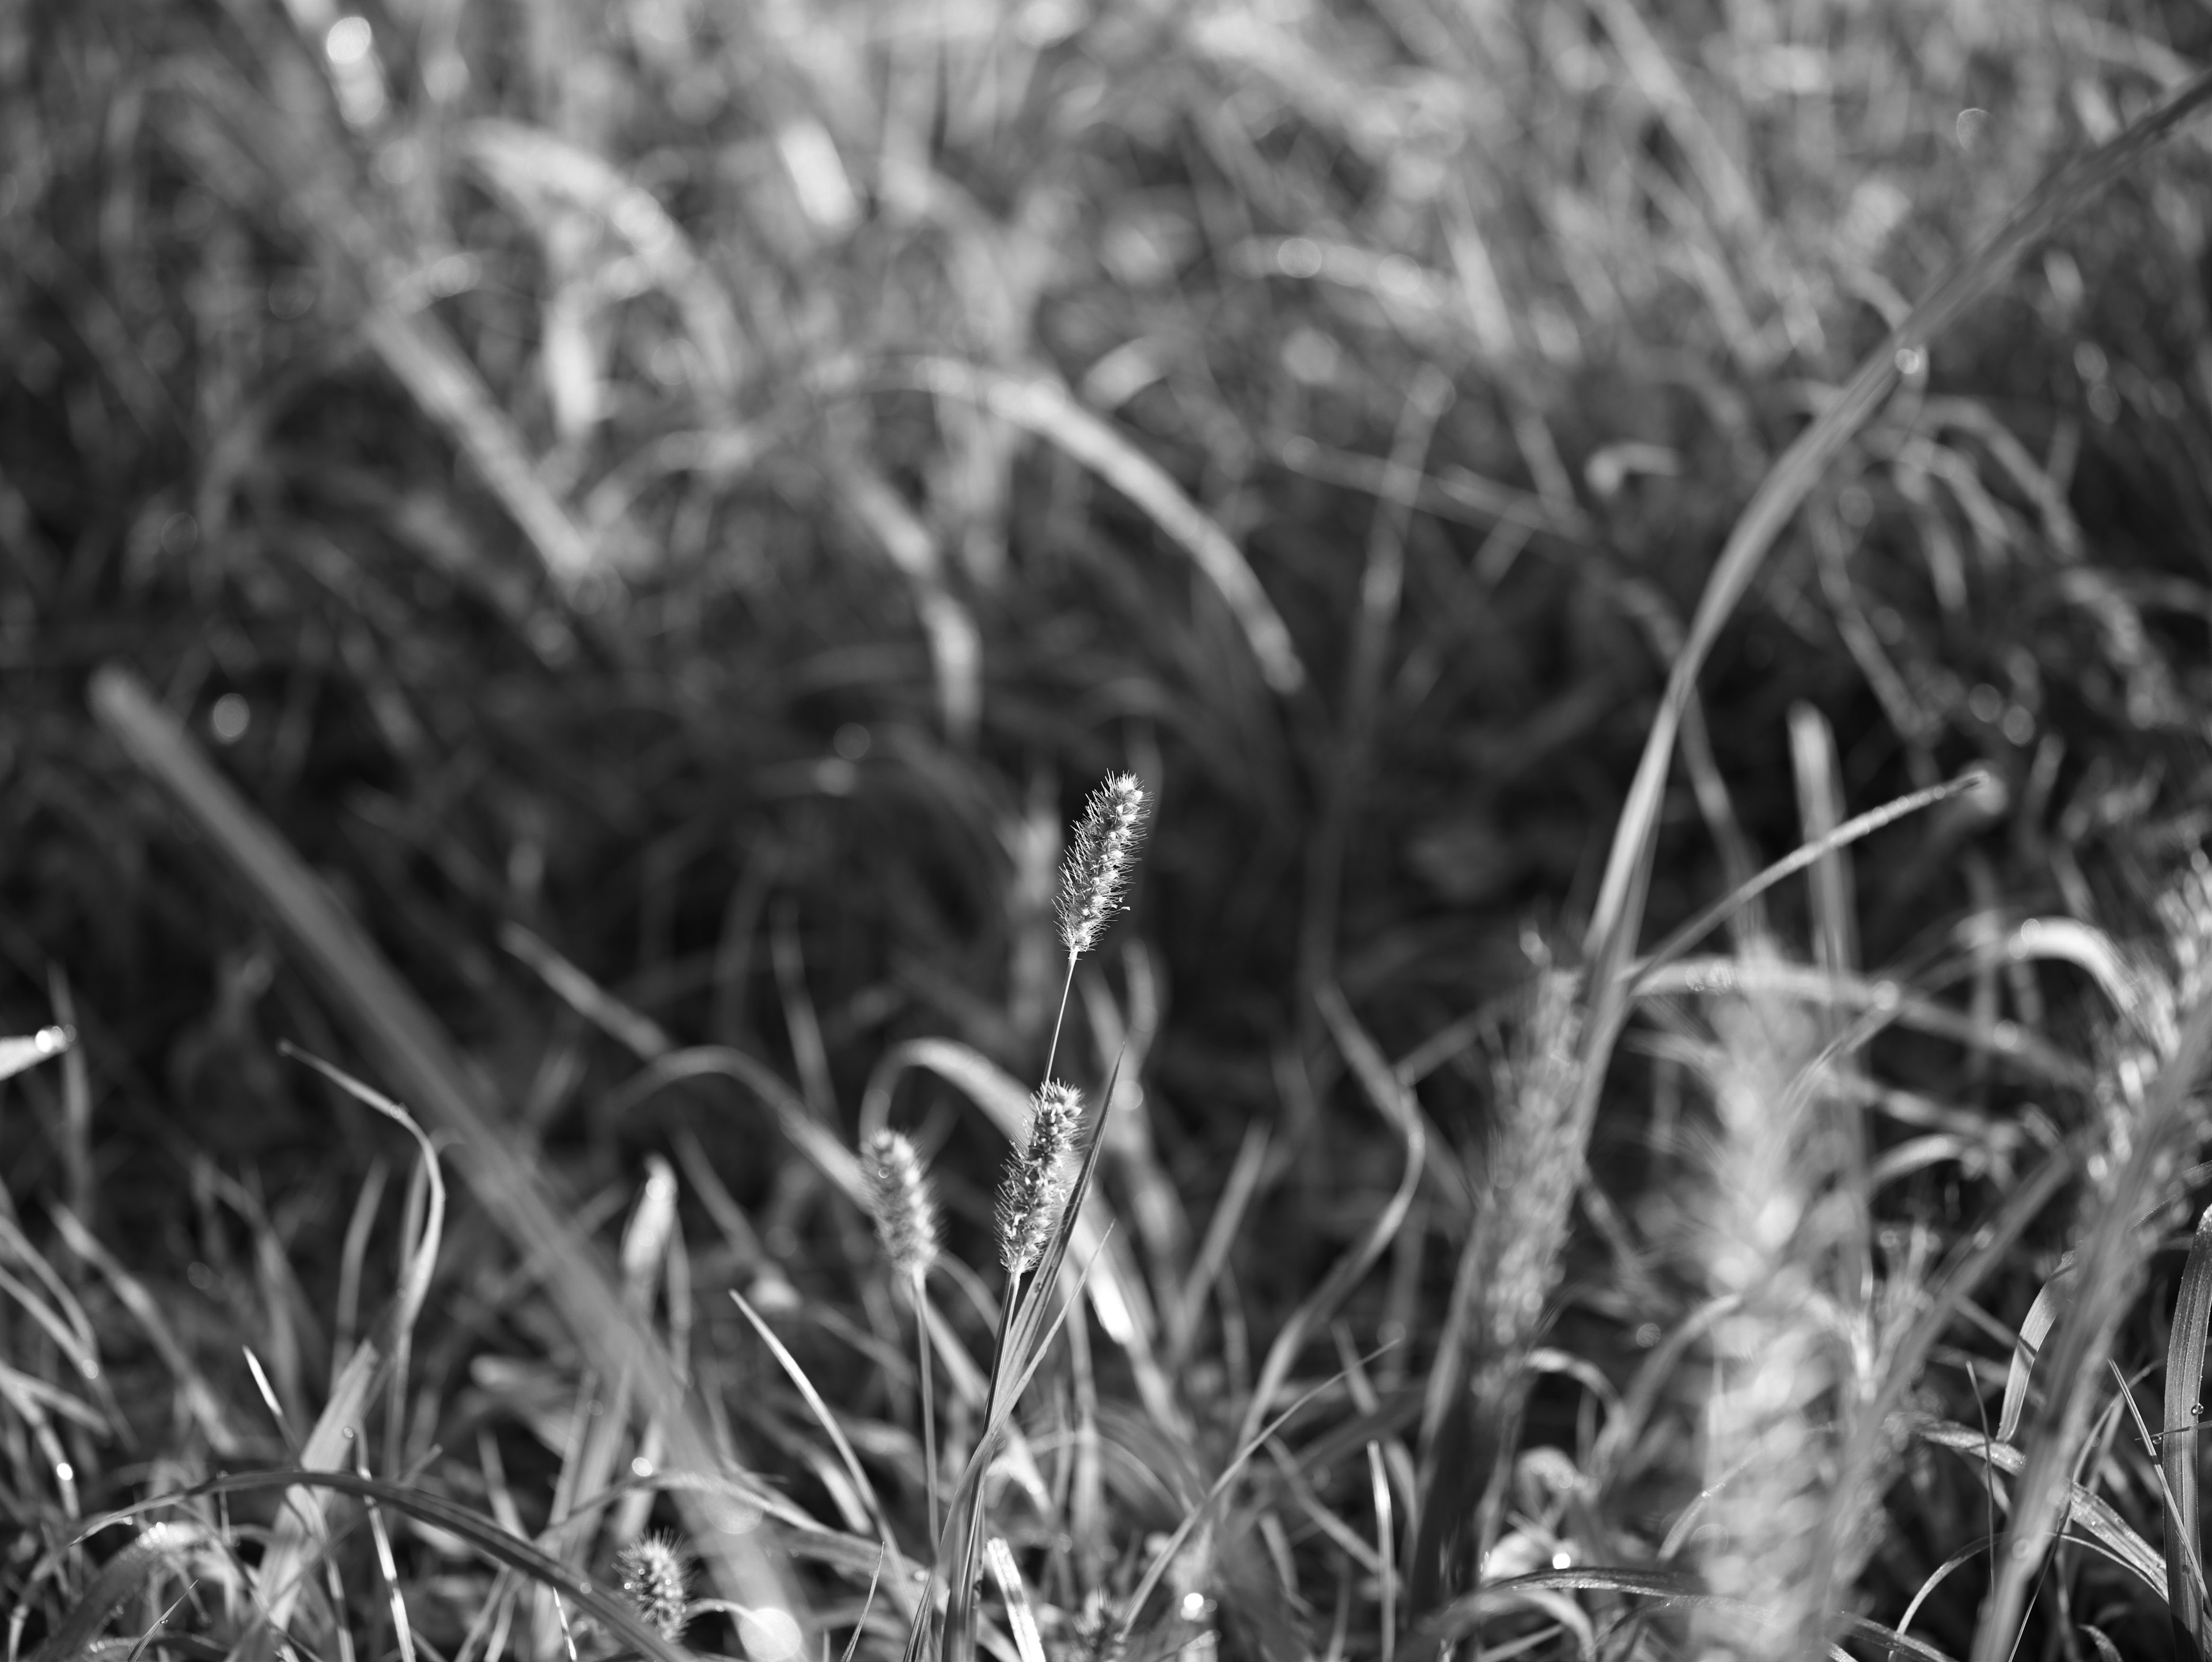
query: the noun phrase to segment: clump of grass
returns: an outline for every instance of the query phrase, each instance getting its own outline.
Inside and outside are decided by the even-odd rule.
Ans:
[[[848,1654],[1239,1650],[1384,1662],[1465,1642],[1517,1654],[1650,1655],[1708,1645],[2027,1649],[2159,1629],[2154,1514],[2185,1655],[2203,1635],[2191,1462],[2208,1275],[2191,1254],[2151,1455],[2106,1436],[2150,1349],[2160,1224],[2193,1195],[2203,989],[2125,951],[2134,886],[2202,837],[2202,575],[2168,553],[2203,541],[2202,157],[2127,174],[2205,97],[2185,8],[1731,8],[1718,33],[1696,8],[1229,3],[1169,26],[1130,4],[816,9],[800,28],[693,6],[260,9],[33,3],[0,20],[0,1536],[10,1651],[560,1657],[571,1641],[678,1661],[669,1630],[583,1572],[680,1518],[711,1594],[663,1593],[702,1645],[778,1662],[847,1635]],[[1863,884],[1820,886],[1809,969],[1771,948],[1674,961],[1723,916],[1795,942],[1792,898],[1740,888],[1762,839],[1842,836],[1838,812],[1790,825],[1779,712],[1819,704],[1838,726],[1820,770],[1899,804]],[[1141,940],[1102,953],[1152,801],[1116,774],[1076,823],[1057,917],[1067,971],[1039,1075],[1054,779],[1124,752],[1177,802]],[[390,1220],[381,1098],[320,1095],[276,1057],[352,1042],[430,1130]],[[943,1232],[910,1144],[851,1136],[842,1091],[921,1066]],[[1689,1065],[1715,1099],[1698,1154],[1625,1159]],[[914,1459],[900,1323],[912,1317],[928,1507],[924,1532],[878,1500]],[[2002,1327],[2069,1238],[2051,1198],[2082,1172],[2073,1261],[2014,1358]],[[1084,1124],[1060,1058],[1070,1004],[1120,1072]],[[948,1087],[1014,1142],[1002,1230]],[[1994,1484],[2016,1514],[1986,1618],[1974,1607]],[[2011,1361],[2021,1446],[1966,1429]],[[1584,953],[1529,965],[1515,938],[1589,912]],[[1683,997],[1718,1022],[1670,1052],[1644,1001]],[[1826,1148],[1819,1123],[1867,1116],[1863,1157]],[[207,882],[171,810],[239,880]],[[1603,881],[1589,838],[1626,793]],[[1929,284],[1972,227],[1998,240]],[[440,1154],[467,1178],[446,1235]],[[1091,1192],[1109,1116],[1132,1132]]]

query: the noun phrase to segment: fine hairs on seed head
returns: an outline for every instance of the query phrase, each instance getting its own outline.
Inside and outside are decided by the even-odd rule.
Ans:
[[[871,1211],[886,1257],[895,1275],[902,1281],[924,1277],[934,1264],[939,1252],[937,1212],[920,1155],[910,1141],[902,1133],[884,1129],[871,1135],[863,1151],[863,1165]]]
[[[615,1562],[622,1591],[641,1618],[672,1645],[678,1641],[690,1613],[689,1601],[690,1567],[677,1540],[671,1535],[657,1533],[641,1537],[621,1549]]]
[[[1082,1094],[1073,1087],[1054,1081],[1042,1087],[1033,1098],[1026,1148],[1009,1159],[998,1195],[996,1217],[1002,1265],[1013,1275],[1024,1275],[1035,1267],[1058,1224],[1070,1188],[1066,1169],[1082,1119]]]
[[[1145,789],[1132,775],[1113,774],[1092,794],[1075,829],[1061,870],[1055,906],[1060,936],[1072,960],[1089,950],[1121,903],[1125,880],[1143,833],[1146,807]]]

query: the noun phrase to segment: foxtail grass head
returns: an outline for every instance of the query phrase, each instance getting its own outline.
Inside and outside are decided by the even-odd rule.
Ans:
[[[1089,951],[1122,903],[1126,880],[1143,833],[1147,808],[1145,789],[1132,775],[1113,774],[1092,794],[1075,829],[1061,870],[1055,905],[1060,936],[1072,960]]]
[[[690,1568],[680,1546],[672,1536],[657,1533],[641,1537],[621,1549],[615,1562],[623,1596],[643,1621],[672,1645],[679,1640],[690,1614],[689,1598]]]
[[[1067,1167],[1082,1121],[1082,1094],[1073,1087],[1056,1081],[1043,1086],[1034,1096],[1025,1148],[1009,1159],[998,1195],[996,1215],[1001,1263],[1012,1275],[1025,1275],[1036,1266],[1059,1222],[1070,1190]]]
[[[870,1208],[884,1253],[895,1275],[903,1281],[925,1277],[938,1258],[939,1239],[937,1211],[920,1155],[910,1141],[900,1132],[885,1129],[872,1134],[862,1153]]]

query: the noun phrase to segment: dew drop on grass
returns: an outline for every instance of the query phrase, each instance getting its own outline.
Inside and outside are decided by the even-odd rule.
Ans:
[[[237,693],[226,693],[215,702],[208,718],[210,733],[218,742],[226,746],[234,744],[245,735],[251,723],[251,707],[244,697]]]

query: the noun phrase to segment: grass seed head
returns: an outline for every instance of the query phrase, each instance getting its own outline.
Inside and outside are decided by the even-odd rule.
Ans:
[[[671,1644],[678,1642],[689,1618],[690,1564],[674,1537],[658,1533],[641,1537],[621,1549],[615,1560],[622,1592],[640,1616]]]
[[[1069,1190],[1066,1168],[1082,1119],[1082,1094],[1073,1087],[1054,1081],[1042,1087],[1032,1099],[1027,1147],[1009,1160],[998,1195],[996,1215],[1002,1264],[1011,1275],[1023,1275],[1035,1267],[1057,1225]]]
[[[873,1220],[890,1268],[901,1281],[926,1276],[939,1252],[937,1211],[919,1154],[905,1135],[887,1129],[872,1134],[864,1150],[863,1165]]]
[[[1073,959],[1088,951],[1121,904],[1126,880],[1143,832],[1146,810],[1145,789],[1133,776],[1112,775],[1092,794],[1076,827],[1061,871],[1056,907],[1060,938]]]

